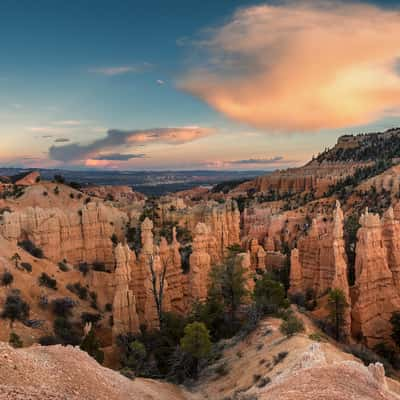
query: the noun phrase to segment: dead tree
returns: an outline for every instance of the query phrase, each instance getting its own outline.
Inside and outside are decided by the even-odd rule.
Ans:
[[[149,261],[149,266],[151,275],[152,287],[152,291],[156,305],[160,329],[162,328],[163,318],[163,303],[164,295],[165,281],[167,270],[168,263],[161,260],[162,267],[160,271],[156,271],[154,267],[154,256],[150,254]]]

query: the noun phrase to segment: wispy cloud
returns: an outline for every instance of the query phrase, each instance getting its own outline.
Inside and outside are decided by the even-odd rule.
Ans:
[[[70,139],[66,138],[57,138],[53,141],[56,143],[63,143],[70,142]]]
[[[144,158],[146,154],[132,154],[111,153],[109,154],[102,154],[97,156],[92,159],[96,160],[117,161],[128,161],[132,159],[139,158]]]
[[[101,155],[105,151],[111,151],[119,148],[128,146],[132,147],[143,146],[154,143],[160,143],[172,145],[177,145],[197,140],[212,134],[214,131],[208,128],[196,127],[177,127],[175,128],[160,128],[140,130],[120,130],[114,129],[108,131],[106,137],[99,139],[87,144],[73,143],[63,146],[51,146],[49,150],[49,156],[51,159],[65,162],[93,159]]]
[[[152,64],[148,63],[141,63],[139,64],[119,66],[99,67],[89,68],[87,72],[108,76],[113,76],[131,73],[142,73],[152,68]]]
[[[249,165],[254,164],[252,165],[259,164],[267,164],[269,165],[276,164],[284,162],[293,162],[293,160],[285,160],[284,157],[280,156],[275,156],[277,157],[267,158],[255,158],[243,159],[239,160],[227,161],[227,163],[234,164],[240,164],[244,165],[249,164]]]
[[[232,119],[271,131],[307,131],[367,124],[385,115],[386,109],[396,109],[400,104],[400,77],[395,65],[400,56],[399,40],[400,34],[400,13],[396,10],[350,1],[300,1],[288,0],[279,3],[240,8],[225,25],[208,31],[208,37],[197,44],[199,51],[205,51],[199,65],[194,66],[180,82],[179,87],[197,96]]]
[[[55,125],[66,126],[74,127],[75,126],[80,126],[82,123],[82,121],[76,120],[62,120],[60,121],[55,121],[54,123]]]

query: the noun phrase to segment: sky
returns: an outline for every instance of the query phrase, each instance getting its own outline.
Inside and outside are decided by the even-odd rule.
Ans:
[[[321,1],[155,0],[69,0],[1,0],[0,5],[0,165],[35,168],[90,168],[132,170],[157,169],[276,169],[302,165],[314,155],[333,145],[341,134],[382,130],[400,125],[400,1],[341,2],[334,0]]]

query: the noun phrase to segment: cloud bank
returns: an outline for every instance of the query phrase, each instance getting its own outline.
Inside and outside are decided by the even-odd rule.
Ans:
[[[209,37],[197,44],[206,54],[206,62],[199,68],[191,69],[179,83],[181,88],[199,97],[216,109],[234,120],[260,128],[278,131],[312,131],[329,128],[339,128],[351,125],[365,124],[380,118],[389,110],[400,110],[400,79],[396,64],[400,55],[400,12],[365,4],[334,1],[287,1],[276,5],[262,5],[239,9],[226,24],[212,31]]]
[[[208,136],[214,132],[211,129],[198,127],[180,127],[176,128],[159,128],[143,130],[133,130],[127,131],[114,129],[108,131],[106,137],[99,139],[87,144],[73,143],[62,146],[51,146],[49,150],[49,158],[53,160],[65,162],[80,161],[90,159],[96,159],[96,157],[108,157],[102,152],[113,151],[122,147],[128,147],[143,146],[154,143],[177,145],[189,142]],[[104,161],[104,158],[99,159]],[[116,156],[117,154],[111,154]]]

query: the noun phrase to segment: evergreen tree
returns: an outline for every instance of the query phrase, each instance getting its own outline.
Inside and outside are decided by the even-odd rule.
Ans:
[[[211,351],[211,344],[209,332],[204,323],[198,322],[194,322],[186,326],[184,330],[184,337],[180,340],[181,347],[184,352],[189,354],[193,359],[193,374],[196,378],[198,374],[198,367],[199,361],[208,357]]]
[[[216,304],[220,303],[229,314],[231,329],[232,333],[234,332],[236,323],[236,317],[237,311],[248,293],[246,286],[246,270],[241,266],[241,261],[237,255],[242,250],[236,246],[228,248],[228,254],[223,264],[213,268],[211,272],[211,284],[209,290],[209,302]]]
[[[98,339],[95,334],[94,327],[92,327],[88,333],[84,338],[80,346],[80,349],[86,352],[92,357],[99,363],[102,364],[104,360],[104,352],[100,350],[100,343]]]
[[[400,312],[394,312],[391,317],[390,322],[392,326],[392,334],[391,336],[397,346],[400,346]]]
[[[257,306],[261,313],[266,314],[273,314],[277,312],[282,308],[287,308],[289,304],[286,298],[285,293],[285,289],[282,283],[272,280],[268,274],[264,274],[261,279],[257,280],[255,286],[253,296]]]
[[[342,290],[338,289],[334,289],[330,291],[328,298],[328,302],[327,307],[329,311],[329,319],[332,326],[334,330],[335,339],[340,341],[345,320],[344,319],[345,310],[349,305],[346,300],[346,298]]]

